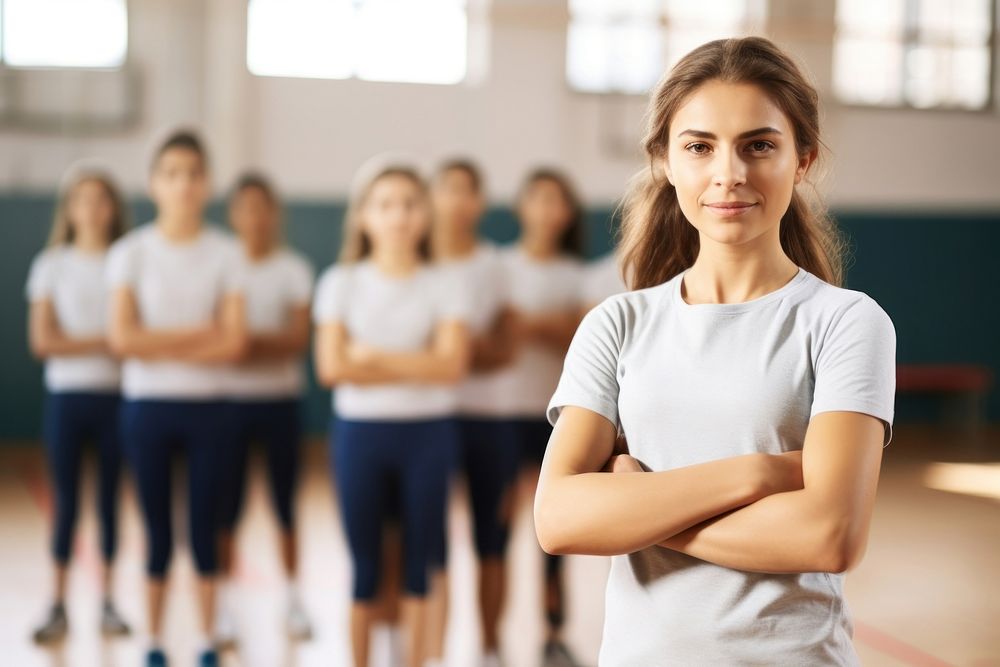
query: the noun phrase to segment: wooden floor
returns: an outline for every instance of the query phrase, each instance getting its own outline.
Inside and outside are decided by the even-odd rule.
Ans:
[[[855,644],[866,666],[1000,666],[1000,463],[1000,429],[989,429],[975,438],[900,424],[886,455],[868,552],[864,564],[848,575],[847,598],[855,619]],[[71,637],[58,649],[41,650],[29,642],[30,631],[44,610],[50,589],[50,568],[47,554],[49,497],[41,454],[36,446],[0,446],[0,648],[0,664],[21,667],[139,665],[142,647],[137,639],[103,642],[97,633],[98,557],[93,504],[88,502],[77,541],[69,598]],[[226,654],[225,665],[280,666],[347,665],[346,621],[349,598],[349,565],[328,479],[324,449],[319,442],[311,448],[300,503],[305,601],[318,629],[314,641],[291,646],[281,636],[282,586],[268,501],[259,468],[254,468],[247,514],[240,532],[239,625],[243,639],[238,652]],[[526,507],[521,509],[512,543],[512,585],[502,645],[513,667],[534,667],[542,640],[540,602],[541,560]],[[479,633],[474,617],[473,562],[467,512],[459,492],[451,509],[453,618],[448,641],[448,664],[453,667],[472,667]],[[568,641],[585,663],[594,666],[600,641],[606,559],[581,557],[569,559]],[[141,528],[131,487],[127,483],[123,497],[122,537],[116,583],[121,610],[139,627],[143,625]],[[186,667],[193,652],[194,607],[191,592],[192,569],[181,540],[175,561],[173,594],[169,601],[167,642],[176,666]]]

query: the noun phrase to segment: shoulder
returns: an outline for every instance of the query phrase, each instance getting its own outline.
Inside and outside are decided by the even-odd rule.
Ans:
[[[54,269],[66,256],[67,250],[66,245],[62,245],[50,246],[37,253],[32,259],[31,266],[31,271],[49,271]]]
[[[583,320],[587,327],[602,331],[618,340],[623,341],[638,329],[646,326],[655,321],[656,317],[665,313],[667,309],[667,301],[674,283],[670,281],[648,288],[615,294],[607,297],[588,311]]]
[[[894,332],[894,326],[889,315],[875,299],[862,291],[832,285],[810,274],[810,289],[804,290],[802,298],[807,311],[817,322],[821,330],[828,332],[836,332],[855,329],[858,334],[875,330]]]

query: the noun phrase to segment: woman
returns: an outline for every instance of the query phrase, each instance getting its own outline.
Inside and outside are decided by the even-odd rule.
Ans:
[[[430,215],[427,187],[419,175],[408,167],[388,166],[364,181],[351,203],[345,223],[341,261],[324,273],[318,284],[313,314],[316,327],[316,370],[321,383],[335,388],[331,459],[354,570],[351,640],[355,666],[368,666],[368,645],[380,585],[383,525],[392,504],[398,507],[403,538],[404,598],[401,608],[406,665],[420,667],[425,657],[426,601],[430,561],[444,539],[448,487],[459,437],[453,419],[456,403],[455,384],[465,376],[469,357],[465,298],[448,274],[427,264]]]
[[[809,206],[803,192],[820,147],[817,94],[790,58],[765,38],[715,40],[692,51],[676,65],[652,95],[645,147],[651,162],[626,201],[622,254],[633,292],[611,297],[587,315],[573,341],[547,416],[556,425],[543,468],[535,509],[538,538],[550,553],[612,554],[601,665],[676,664],[857,664],[840,574],[858,562],[865,548],[883,447],[892,437],[895,331],[886,313],[866,294],[842,288],[841,242],[821,208]],[[628,455],[611,460],[619,434],[627,441]]]
[[[145,663],[150,667],[168,664],[161,642],[167,575],[173,544],[171,522],[171,461],[179,446],[187,456],[189,531],[197,574],[200,635],[196,639],[199,667],[213,667],[219,663],[214,641],[218,461],[226,435],[227,407],[225,397],[226,366],[237,362],[248,348],[238,247],[233,239],[204,223],[203,213],[208,195],[207,155],[197,135],[179,131],[166,139],[154,156],[149,188],[158,212],[155,221],[130,232],[112,247],[107,274],[112,293],[110,337],[112,348],[124,359],[122,428],[125,451],[136,479],[147,537],[147,592],[149,640]]]
[[[72,172],[59,198],[47,248],[32,262],[26,292],[30,303],[29,340],[33,355],[45,361],[46,410],[43,428],[47,459],[53,483],[55,507],[52,547],[55,575],[54,597],[48,617],[32,636],[38,644],[62,640],[68,630],[65,602],[67,571],[75,530],[83,449],[86,442],[93,439],[98,449],[98,509],[100,514],[103,606],[100,626],[105,635],[127,635],[130,631],[112,603],[112,568],[116,552],[121,448],[119,429],[119,365],[110,352],[106,337],[107,301],[103,275],[109,245],[126,231],[128,212],[117,187],[108,174],[90,166]]]

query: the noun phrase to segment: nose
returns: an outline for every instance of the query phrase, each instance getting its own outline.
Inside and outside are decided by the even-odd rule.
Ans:
[[[746,163],[742,158],[731,151],[719,151],[715,167],[715,175],[713,179],[713,184],[727,189],[731,189],[746,182],[747,170]]]

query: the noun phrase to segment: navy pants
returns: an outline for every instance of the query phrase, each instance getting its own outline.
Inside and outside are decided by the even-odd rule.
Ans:
[[[390,513],[395,487],[403,539],[404,589],[411,596],[427,595],[428,577],[432,551],[445,539],[447,496],[458,443],[457,425],[451,418],[420,421],[355,421],[335,418],[332,429],[331,456],[343,520],[351,553],[354,574],[353,596],[356,601],[370,601],[376,596],[380,581],[383,526]]]
[[[248,451],[253,442],[259,442],[265,447],[272,500],[282,528],[287,531],[292,529],[294,520],[294,496],[299,470],[302,430],[301,407],[298,398],[273,401],[232,401],[227,408],[227,439],[220,468],[222,496],[220,500],[220,522],[223,529],[232,531],[239,519],[245,497]]]
[[[477,418],[461,418],[459,424],[461,441],[460,454],[460,467],[466,477],[474,524],[474,536],[477,553],[480,558],[499,557],[504,555],[509,538],[510,516],[504,516],[503,504],[516,480],[519,467],[518,432],[515,423],[508,420]]]
[[[173,534],[171,522],[172,488],[172,466],[174,454],[181,451],[187,455],[188,489],[188,525],[191,547],[198,572],[205,577],[216,572],[216,530],[218,511],[219,456],[225,443],[226,431],[227,404],[223,401],[163,400],[125,400],[122,412],[122,432],[127,456],[136,480],[147,538],[147,574],[161,579],[166,574],[173,549]]]
[[[52,553],[57,563],[66,564],[69,560],[78,512],[79,486],[83,449],[88,440],[97,445],[98,479],[98,495],[97,504],[100,521],[100,545],[103,558],[108,564],[114,559],[117,543],[118,497],[122,457],[119,424],[120,397],[115,393],[66,392],[50,392],[47,397],[44,415],[43,432],[48,464],[54,490],[55,509]]]

